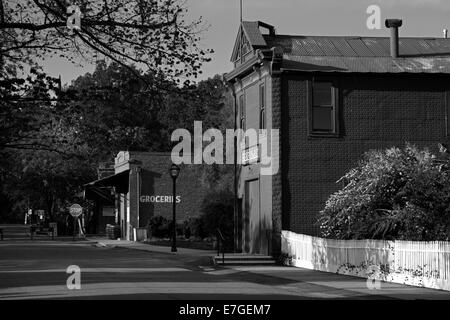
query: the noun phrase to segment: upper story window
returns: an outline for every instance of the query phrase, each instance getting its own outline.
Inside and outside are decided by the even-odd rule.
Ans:
[[[338,90],[332,81],[321,81],[313,80],[309,92],[310,101],[309,106],[309,118],[310,134],[315,135],[338,135]]]
[[[240,129],[244,130],[244,131],[246,130],[246,126],[245,124],[246,120],[245,107],[245,97],[243,93],[239,98],[240,123]]]
[[[266,129],[266,114],[265,107],[266,109],[265,92],[265,87],[264,85],[260,85],[259,90],[260,116],[260,129]]]
[[[242,55],[244,55],[249,52],[250,52],[251,48],[249,43],[245,35],[242,35]]]

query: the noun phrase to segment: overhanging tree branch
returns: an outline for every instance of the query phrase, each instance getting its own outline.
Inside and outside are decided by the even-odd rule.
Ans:
[[[97,21],[91,20],[81,19],[81,26],[105,26],[126,28],[144,30],[154,30],[164,28],[173,25],[176,21],[175,16],[172,20],[165,22],[158,23],[154,24],[144,24],[126,23],[117,21],[109,20]],[[61,21],[57,22],[54,22],[38,25],[32,23],[14,22],[0,22],[0,29],[22,29],[34,31],[39,31],[54,28],[63,27],[67,27],[67,21]]]

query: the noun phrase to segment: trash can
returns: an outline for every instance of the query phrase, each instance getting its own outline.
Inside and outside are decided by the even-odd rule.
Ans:
[[[147,236],[147,229],[145,228],[134,228],[134,241],[135,241],[139,242],[146,241],[148,237]]]
[[[114,225],[108,224],[106,227],[106,235],[108,239],[115,239],[113,240],[120,238],[121,230],[120,231],[120,226],[116,225]]]

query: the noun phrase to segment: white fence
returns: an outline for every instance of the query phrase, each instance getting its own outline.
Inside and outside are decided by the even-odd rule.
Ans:
[[[298,234],[288,231],[282,231],[282,252],[288,256],[292,265],[305,268],[323,271],[364,277],[405,284],[445,290],[450,290],[450,242],[423,242],[401,241],[359,240],[341,240],[325,239]]]

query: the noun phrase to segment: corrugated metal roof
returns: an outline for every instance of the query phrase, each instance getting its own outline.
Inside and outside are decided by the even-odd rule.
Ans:
[[[346,39],[334,38],[330,38],[330,40],[338,51],[341,53],[341,56],[352,56],[356,55],[356,53],[349,44],[344,40]]]
[[[283,69],[310,71],[335,72],[382,73],[450,73],[450,57],[417,57],[393,59],[390,57],[365,57],[307,56],[285,55],[282,67]]]
[[[316,39],[316,42],[325,54],[327,56],[340,56],[341,54],[339,51],[330,39],[324,38]]]
[[[277,46],[283,48],[285,61],[282,68],[308,71],[353,72],[396,73],[450,73],[450,39],[414,38],[400,38],[399,45],[400,57],[395,59],[390,56],[390,38],[362,37],[341,37],[309,36],[263,35],[268,48]]]
[[[390,54],[390,37],[319,36],[279,35],[275,34],[273,27],[262,22],[256,21],[243,21],[239,31],[244,33],[254,50],[259,49],[269,49],[275,47],[282,47],[284,55],[284,59],[282,67],[286,69],[306,71],[341,72],[400,73],[450,73],[450,39],[436,38],[399,38],[399,58],[392,58]],[[238,35],[233,56],[235,58],[240,39]],[[269,34],[262,34],[260,28],[269,29]],[[240,70],[247,66],[247,62],[238,68]],[[233,74],[239,71],[234,70]]]

